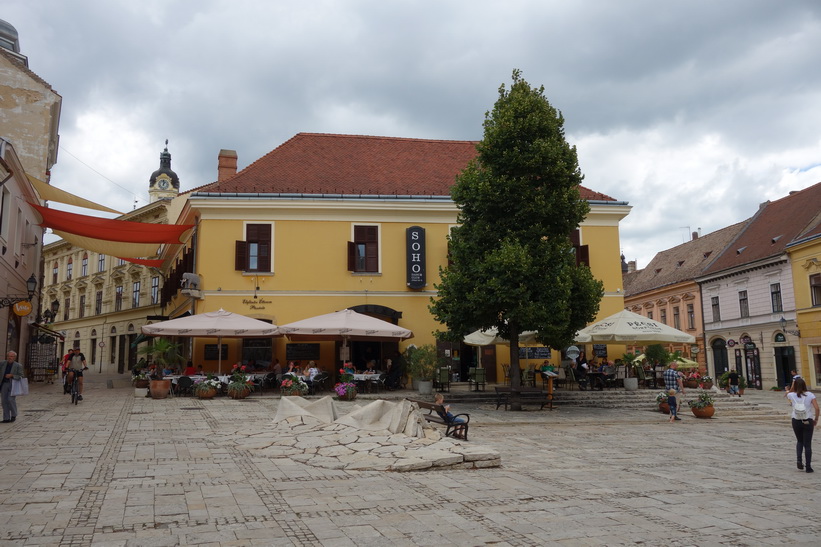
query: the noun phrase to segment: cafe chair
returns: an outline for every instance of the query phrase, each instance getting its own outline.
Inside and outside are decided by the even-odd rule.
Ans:
[[[504,375],[504,382],[506,385],[510,385],[510,365],[506,364],[501,364],[502,367]]]
[[[450,371],[448,367],[442,367],[437,370],[436,377],[434,383],[434,389],[441,391],[450,392],[450,384],[451,378]]]
[[[473,390],[478,391],[481,389],[483,392],[485,389],[486,377],[486,372],[484,368],[478,367],[469,367],[469,377],[468,381],[469,385],[469,390]]]
[[[178,396],[189,395],[193,395],[193,379],[187,376],[182,376],[177,379],[176,389],[176,393]]]
[[[272,372],[268,372],[263,378],[261,382],[260,388],[263,393],[267,389],[272,389],[277,388],[279,384],[276,373]]]

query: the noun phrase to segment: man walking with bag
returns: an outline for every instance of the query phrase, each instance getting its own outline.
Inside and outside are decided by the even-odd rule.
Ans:
[[[17,353],[13,351],[9,351],[6,356],[6,360],[0,363],[0,368],[3,372],[2,382],[0,384],[0,398],[2,402],[3,416],[2,423],[10,423],[16,421],[17,411],[16,396],[11,396],[12,384],[14,379],[19,380],[23,377],[24,370],[22,365],[16,361]]]

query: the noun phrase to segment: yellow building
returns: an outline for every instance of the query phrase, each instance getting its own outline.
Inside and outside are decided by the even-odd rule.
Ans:
[[[349,356],[357,366],[372,358],[380,365],[408,345],[434,343],[433,332],[442,328],[427,311],[440,268],[447,265],[447,235],[456,222],[457,209],[448,192],[457,175],[476,154],[475,142],[313,134],[299,134],[237,174],[235,151],[220,152],[218,181],[191,193],[178,223],[197,225],[188,245],[165,256],[170,269],[163,301],[166,316],[175,317],[186,312],[202,313],[221,309],[281,324],[348,308],[412,329],[416,337],[407,342],[352,342]],[[591,212],[580,230],[579,245],[586,248],[594,274],[604,281],[607,293],[602,306],[602,317],[623,308],[619,254],[618,223],[629,211],[627,204],[582,187],[582,197],[591,203]],[[225,340],[224,362],[314,360],[327,370],[334,370],[345,355],[341,342],[291,343],[283,338],[271,340]],[[218,361],[216,340],[198,340],[193,349],[194,362],[215,371]],[[474,352],[467,347],[448,347],[447,355],[460,373],[474,361]],[[199,279],[180,291],[184,273],[198,274]]]
[[[821,379],[821,223],[811,231],[803,234],[786,247],[790,260],[795,296],[796,318],[796,330],[790,330],[786,324],[784,328],[786,336],[798,338],[798,350],[801,354],[802,370],[798,371],[807,381],[808,386],[818,386]]]

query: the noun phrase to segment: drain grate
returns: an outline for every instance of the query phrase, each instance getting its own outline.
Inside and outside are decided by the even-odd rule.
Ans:
[[[33,413],[40,412],[50,412],[50,410],[46,409],[27,409],[23,412],[30,413],[35,412]]]
[[[180,410],[195,410],[193,411],[202,410],[206,410],[202,407],[181,407]]]

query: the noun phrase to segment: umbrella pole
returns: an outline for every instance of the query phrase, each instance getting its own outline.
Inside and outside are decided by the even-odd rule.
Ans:
[[[221,375],[221,337],[218,337],[218,375]]]

